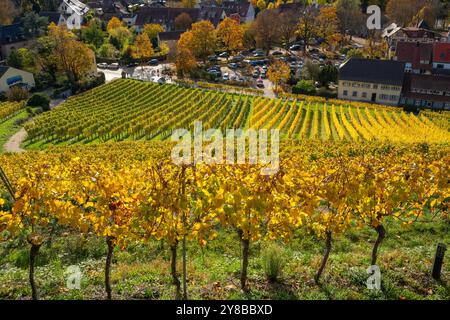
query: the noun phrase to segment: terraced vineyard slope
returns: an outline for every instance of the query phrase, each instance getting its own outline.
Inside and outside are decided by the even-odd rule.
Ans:
[[[169,138],[174,129],[183,128],[192,128],[194,121],[202,121],[203,129],[216,128],[225,129],[234,128],[279,129],[283,138],[330,140],[375,140],[401,142],[450,142],[450,134],[446,129],[434,124],[431,118],[423,115],[419,116],[404,113],[391,108],[374,108],[306,103],[302,101],[282,99],[272,99],[182,87],[175,85],[161,85],[120,79],[70,99],[50,112],[41,115],[26,125],[29,139],[28,145],[66,144],[130,140],[164,140]]]

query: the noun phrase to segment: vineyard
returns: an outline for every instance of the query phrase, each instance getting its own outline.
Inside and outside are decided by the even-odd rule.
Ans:
[[[450,142],[450,136],[447,129],[434,123],[432,117],[423,115],[417,116],[405,113],[393,108],[381,108],[334,105],[323,103],[309,103],[292,99],[274,99],[188,88],[175,85],[161,85],[121,79],[74,97],[52,111],[39,116],[25,126],[28,133],[28,147],[36,146],[130,140],[167,140],[174,129],[185,128],[192,128],[194,121],[201,121],[204,129],[217,128],[223,131],[228,128],[279,129],[283,138],[329,141],[350,141],[373,140],[397,142]]]
[[[12,117],[17,113],[24,107],[22,103],[12,102],[0,102],[0,123],[6,121]]]
[[[15,299],[306,299],[450,299],[449,264],[444,262],[441,281],[435,281],[430,275],[436,243],[450,243],[450,138],[448,113],[421,112],[418,116],[394,108],[352,103],[342,105],[293,97],[275,99],[172,85],[164,85],[120,79],[73,97],[49,112],[41,113],[25,124],[28,135],[25,145],[30,151],[18,154],[0,154],[0,298]],[[193,129],[194,121],[201,121],[204,129],[279,129],[281,138],[278,171],[270,176],[260,175],[264,164],[214,164],[176,165],[171,159],[174,143],[169,140],[175,128]],[[370,291],[366,285],[368,266],[380,267],[382,287]],[[7,121],[23,109],[22,104],[0,103],[0,120]],[[66,281],[74,266],[81,277],[79,288],[69,290]]]
[[[2,237],[2,263],[26,261],[21,267],[30,270],[29,285],[23,269],[10,267],[8,271],[0,271],[0,296],[10,298],[25,296],[52,298],[244,298],[248,297],[297,298],[374,298],[449,299],[449,292],[444,285],[432,283],[428,274],[436,241],[449,241],[450,160],[448,144],[407,144],[372,142],[324,142],[313,140],[282,143],[280,171],[272,176],[262,176],[257,165],[217,165],[175,166],[168,158],[171,148],[169,142],[124,142],[95,145],[51,148],[45,152],[2,155],[0,161],[11,182],[14,198],[5,191],[0,202],[0,229]],[[68,292],[64,287],[64,264],[82,265],[84,274],[82,289]],[[375,264],[380,265],[384,279],[382,291],[372,293],[365,288],[366,268]],[[275,248],[270,258],[291,254],[282,276],[270,272],[270,261],[261,257],[270,254],[267,248]],[[340,293],[328,293],[314,283],[338,287]],[[442,273],[447,277],[450,271],[447,263]],[[311,109],[312,119],[319,108]],[[263,122],[255,118],[255,127]]]

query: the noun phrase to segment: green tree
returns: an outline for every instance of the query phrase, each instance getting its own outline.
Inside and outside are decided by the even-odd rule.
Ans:
[[[81,33],[81,38],[85,43],[90,44],[97,48],[101,47],[104,42],[106,37],[106,33],[102,30],[102,25],[101,21],[97,18],[92,18],[94,19],[90,20],[87,26],[82,28]]]
[[[101,46],[98,50],[98,55],[103,58],[111,59],[115,59],[119,58],[120,54],[116,47],[109,43],[105,43],[101,45]]]
[[[318,80],[322,86],[324,86],[328,87],[328,86],[330,82],[335,82],[336,84],[338,77],[338,70],[335,66],[331,65],[325,65],[320,71],[318,75]]]
[[[302,70],[302,79],[309,80],[317,81],[319,77],[320,70],[320,66],[317,64],[312,63],[312,61],[307,59]]]
[[[27,12],[22,19],[23,25],[23,31],[26,37],[35,37],[41,34],[46,26],[48,25],[48,18],[46,17],[42,17],[37,14],[33,12]]]
[[[310,95],[315,93],[316,91],[315,85],[313,80],[299,80],[296,85],[292,88],[292,92],[296,94],[306,94]]]

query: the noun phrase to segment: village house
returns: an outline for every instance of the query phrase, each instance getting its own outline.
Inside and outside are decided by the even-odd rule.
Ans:
[[[89,10],[88,6],[82,2],[78,0],[63,0],[59,7],[57,11],[64,15],[65,22],[66,20],[66,25],[69,30],[76,29],[80,29],[85,17]]]
[[[29,90],[35,86],[35,82],[33,74],[29,72],[6,66],[0,66],[0,92],[6,92],[10,90],[14,86],[20,86],[28,90]]]
[[[450,42],[441,42],[437,43],[433,43],[433,67],[434,73],[446,74],[450,74]]]
[[[397,44],[396,52],[395,55],[394,60],[402,62],[405,62],[405,72],[419,74],[424,74],[426,73],[431,74],[433,67],[432,61],[433,61],[433,43],[407,42],[402,41]]]
[[[219,23],[225,19],[226,15],[225,11],[222,7],[214,6],[200,6],[200,20],[209,20],[216,28]]]
[[[400,27],[393,23],[383,30],[382,37],[388,42],[389,47],[392,51],[396,51],[397,43],[401,42],[426,43],[432,43],[436,41],[440,41],[442,38],[441,34],[428,29],[423,28],[424,24],[419,24],[418,27]]]
[[[255,10],[248,0],[225,0],[218,4],[215,0],[202,0],[200,3],[200,8],[205,7],[218,7],[224,10],[226,16],[230,16],[233,15],[238,14],[240,18],[240,22],[243,23],[252,22],[255,18]]]
[[[200,17],[200,8],[178,8],[156,7],[143,7],[139,9],[137,14],[135,23],[135,27],[138,32],[142,31],[144,25],[153,23],[162,25],[165,31],[175,31],[175,20],[180,14],[184,13],[188,14],[193,22],[197,22]]]
[[[103,20],[103,21],[107,22],[113,17],[115,17],[126,23],[129,27],[133,25],[135,21],[135,16],[128,10],[126,2],[110,0],[99,0],[95,1],[87,2],[88,7],[95,12],[96,16]]]
[[[167,55],[167,60],[170,61],[174,61],[176,53],[176,48],[177,42],[184,31],[170,31],[166,32],[162,32],[158,34],[158,46],[161,46],[161,44],[165,44],[169,47],[169,51]]]
[[[0,60],[6,59],[10,54],[14,50],[24,47],[28,45],[30,40],[26,38],[23,32],[23,27],[21,22],[13,23],[14,24],[4,26],[0,25]]]
[[[49,24],[53,23],[54,24],[57,26],[60,26],[68,24],[67,23],[65,18],[63,14],[59,12],[55,11],[42,11],[38,14],[42,17],[46,17],[47,19]]]
[[[338,99],[369,102],[390,105],[398,105],[402,89],[405,66],[405,62],[382,60],[376,60],[355,58],[351,58],[340,66],[339,75]]]
[[[403,106],[407,106],[419,108],[429,108],[437,110],[450,110],[450,76],[444,75],[406,74],[403,87],[400,104]]]

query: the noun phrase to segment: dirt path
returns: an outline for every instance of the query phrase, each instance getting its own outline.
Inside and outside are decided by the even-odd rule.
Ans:
[[[19,131],[12,136],[10,138],[5,144],[4,147],[4,151],[7,152],[18,153],[26,151],[20,147],[20,145],[25,138],[26,138],[27,134],[26,130],[22,127]]]

